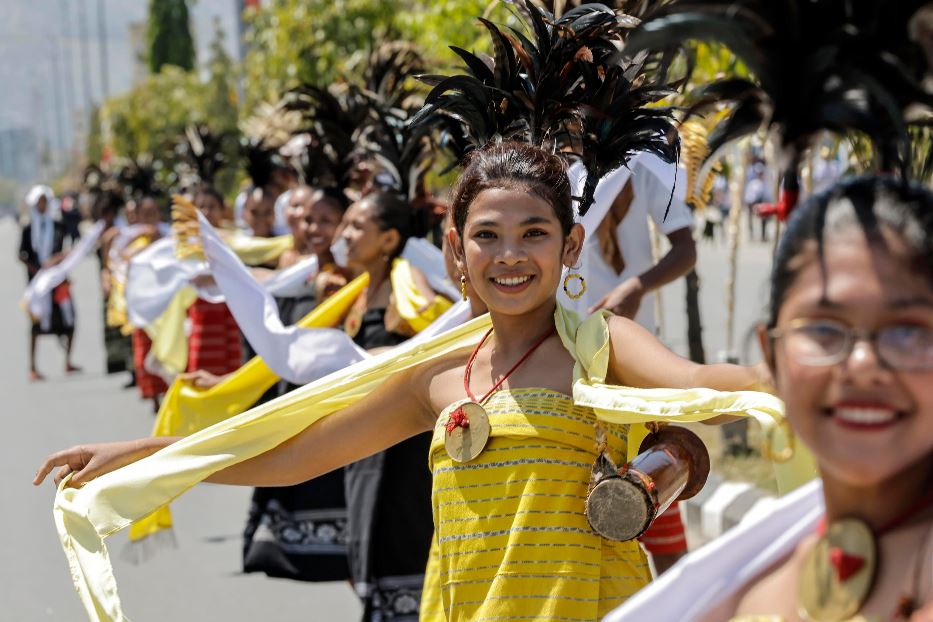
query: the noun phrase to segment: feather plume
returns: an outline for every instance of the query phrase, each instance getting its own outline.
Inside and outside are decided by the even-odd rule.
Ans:
[[[373,96],[354,85],[333,85],[327,88],[307,84],[288,91],[283,98],[283,105],[302,119],[300,131],[308,137],[307,147],[297,155],[299,171],[305,183],[314,187],[343,189],[349,182],[351,173],[355,164],[356,144],[362,129],[378,121],[379,115],[375,107]]]
[[[125,159],[118,164],[115,176],[116,182],[122,186],[127,197],[139,200],[147,196],[161,196],[163,192],[162,188],[157,184],[155,166],[151,157],[144,155],[134,159]]]
[[[379,104],[383,108],[408,111],[417,110],[422,104],[423,96],[418,89],[412,86],[409,79],[425,72],[426,64],[414,45],[403,41],[388,41],[375,48],[368,58],[363,77],[364,87]]]
[[[302,126],[301,114],[288,108],[282,101],[278,104],[261,104],[255,113],[241,124],[240,128],[243,134],[241,141],[241,152],[244,159],[247,173],[256,187],[265,187],[271,182],[273,170],[288,167],[279,154],[280,150]]]
[[[559,19],[527,0],[516,4],[527,29],[502,28],[484,19],[479,20],[492,39],[494,54],[491,61],[458,48],[451,48],[463,60],[467,73],[453,76],[423,76],[421,80],[434,87],[411,124],[456,123],[462,130],[450,144],[463,150],[457,157],[495,141],[514,140],[527,142],[583,163],[588,173],[580,208],[582,214],[591,202],[598,179],[623,164],[637,151],[650,151],[671,162],[678,157],[678,139],[673,123],[673,109],[657,104],[675,91],[676,84],[669,82],[657,56],[641,55],[633,60],[619,53],[630,23],[603,4],[584,4],[568,10]]]
[[[215,176],[227,161],[222,149],[226,136],[222,134],[216,134],[203,124],[195,124],[187,127],[185,133],[185,140],[180,147],[187,176],[196,178],[199,183],[213,185]]]
[[[907,111],[914,106],[931,107],[933,98],[920,84],[926,70],[922,52],[908,37],[909,18],[926,2],[918,0],[884,4],[867,0],[676,0],[658,8],[628,38],[625,50],[628,54],[661,50],[690,41],[715,41],[727,46],[748,68],[754,79],[727,77],[702,86],[691,94],[694,113],[719,102],[731,104],[730,113],[709,132],[710,160],[715,160],[724,145],[767,127],[779,136],[785,172],[785,191],[796,194],[800,156],[824,130],[840,134],[858,132],[867,136],[875,147],[882,170],[907,169],[910,158]]]

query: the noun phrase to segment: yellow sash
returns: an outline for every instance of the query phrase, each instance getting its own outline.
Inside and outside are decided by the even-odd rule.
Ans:
[[[79,489],[60,487],[52,510],[75,586],[91,620],[125,620],[104,538],[159,508],[217,471],[270,450],[322,418],[355,403],[384,382],[388,376],[463,349],[474,347],[490,324],[488,314],[421,344],[410,342],[321,379],[284,396],[192,434],[149,457],[95,479]],[[723,414],[751,414],[769,426],[782,416],[782,402],[770,395],[752,392],[720,393],[704,390],[648,390],[602,385],[608,363],[608,329],[603,315],[596,315],[581,325],[577,318],[558,307],[555,318],[563,342],[575,359],[574,397],[585,403],[595,402],[597,416],[610,422],[630,424],[655,420],[694,421]],[[677,412],[675,405],[683,406],[686,410]]]
[[[294,246],[292,234],[267,238],[263,238],[241,235],[224,236],[224,240],[241,260],[246,264],[252,266],[265,265],[277,260],[282,254]]]
[[[390,278],[396,308],[401,318],[407,322],[416,333],[423,330],[452,306],[452,302],[443,296],[435,295],[432,301],[419,292],[412,274],[412,266],[407,260],[397,259],[393,263]]]
[[[243,412],[257,400],[280,379],[266,365],[259,356],[256,356],[212,388],[202,390],[180,381],[174,382],[165,396],[160,408],[153,431],[152,436],[186,436]],[[363,275],[348,284],[309,313],[296,324],[303,328],[330,327],[337,323],[355,299],[368,284],[368,275]],[[170,508],[166,505],[131,525],[129,539],[135,542],[155,534],[163,529],[172,527]]]

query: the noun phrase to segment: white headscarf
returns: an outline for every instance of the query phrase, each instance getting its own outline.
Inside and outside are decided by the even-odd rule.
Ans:
[[[34,185],[27,194],[25,200],[30,212],[31,236],[31,244],[38,257],[40,265],[52,255],[54,246],[54,229],[55,196],[51,188],[45,185]],[[37,208],[38,203],[41,197],[46,197],[46,208],[44,213],[40,213]]]

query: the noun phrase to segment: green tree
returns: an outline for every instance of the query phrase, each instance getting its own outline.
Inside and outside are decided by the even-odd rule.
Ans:
[[[214,37],[210,45],[210,56],[207,66],[208,76],[204,91],[204,116],[209,127],[215,134],[224,136],[222,148],[227,164],[215,180],[215,184],[225,195],[235,187],[237,173],[236,168],[239,147],[238,112],[239,102],[235,83],[236,77],[236,68],[224,46],[226,35],[221,26],[219,20],[215,18],[214,25]]]
[[[301,82],[325,84],[338,80],[346,67],[371,48],[374,42],[398,36],[392,22],[399,3],[392,0],[281,0],[247,12],[246,19],[250,27],[245,39],[249,48],[245,64],[246,112],[253,110],[259,103],[276,100],[283,91]]]
[[[191,123],[207,123],[206,105],[207,89],[195,72],[187,72],[173,66],[165,66],[160,74],[151,75],[126,94],[108,100],[102,110],[102,121],[105,127],[105,134],[115,156],[137,159],[144,155],[151,155],[161,182],[170,181],[178,158],[176,147],[183,138],[185,128]]]
[[[186,0],[150,0],[147,35],[149,50],[148,62],[151,73],[158,74],[165,65],[173,65],[189,71],[195,67],[196,53],[190,27],[189,16]]]
[[[513,18],[506,3],[500,1],[490,5],[489,0],[436,0],[428,3],[418,0],[280,0],[248,11],[246,19],[250,27],[245,39],[249,49],[244,69],[246,87],[244,113],[249,114],[260,102],[275,101],[283,91],[301,82],[325,84],[359,73],[370,50],[381,41],[397,38],[415,43],[430,66],[451,65],[459,61],[447,46],[455,45],[471,50],[488,51],[488,36],[476,20],[480,15],[501,23],[512,23]]]

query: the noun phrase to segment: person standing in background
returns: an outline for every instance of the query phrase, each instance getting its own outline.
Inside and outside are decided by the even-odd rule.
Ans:
[[[74,245],[80,238],[80,234],[79,227],[82,217],[78,200],[78,194],[71,192],[64,195],[61,200],[61,221],[65,229],[66,234],[70,241],[69,244]]]
[[[683,189],[686,185],[685,179],[674,179],[672,167],[651,154],[642,154],[633,159],[629,167],[616,170],[600,183],[611,183],[613,177],[623,175],[630,176],[618,194],[610,199],[612,203],[594,235],[585,242],[581,260],[581,273],[585,276],[587,288],[582,297],[573,305],[579,312],[594,312],[599,309],[608,309],[619,315],[633,319],[653,333],[657,333],[654,291],[688,273],[696,264],[696,248],[692,233],[693,215],[683,200]],[[670,249],[656,263],[652,254],[649,218],[670,243]]]
[[[63,250],[66,228],[54,218],[54,193],[48,186],[36,185],[26,194],[26,202],[29,212],[29,223],[23,228],[19,251],[19,259],[26,265],[28,281],[32,280],[41,269],[59,263],[64,256]],[[70,284],[66,279],[51,292],[52,302],[48,317],[33,318],[30,342],[30,367],[29,380],[40,381],[45,378],[38,370],[36,362],[36,347],[39,335],[57,335],[65,351],[65,373],[81,371],[79,367],[72,364],[71,355],[75,323],[75,313],[70,294]]]
[[[692,212],[683,200],[686,181],[684,171],[664,162],[652,154],[644,153],[633,158],[628,167],[615,170],[599,183],[609,185],[623,183],[619,176],[629,176],[616,196],[596,196],[596,201],[607,200],[612,202],[593,236],[585,240],[580,259],[580,273],[585,279],[586,287],[578,299],[561,298],[561,303],[584,315],[603,309],[634,320],[653,334],[657,334],[655,290],[687,274],[696,264],[696,247],[692,231],[694,221]],[[658,574],[662,573],[687,553],[686,532],[677,502],[658,517],[640,541],[651,554]],[[670,243],[670,249],[655,262],[652,252],[649,218]]]

